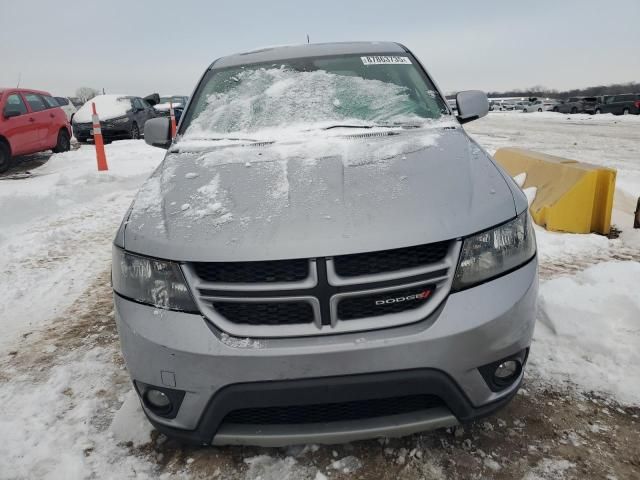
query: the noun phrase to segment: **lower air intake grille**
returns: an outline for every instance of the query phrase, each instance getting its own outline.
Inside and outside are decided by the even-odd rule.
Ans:
[[[414,412],[444,405],[438,397],[431,395],[410,395],[405,396],[335,403],[255,408],[240,409],[232,411],[225,417],[224,422],[238,424],[266,425],[275,424],[302,424],[357,420]]]
[[[345,298],[338,303],[338,317],[342,320],[348,320],[379,316],[389,314],[398,313],[420,307],[429,299],[433,290],[434,286],[422,286],[406,289],[368,295]]]
[[[339,256],[334,257],[334,266],[337,274],[343,277],[349,277],[382,273],[411,268],[420,267],[443,260],[447,254],[449,246],[449,241],[396,249]]]
[[[259,283],[282,282],[292,282],[305,280],[309,274],[309,261],[305,259],[295,259],[291,260],[244,262],[208,262],[192,263],[197,274],[203,281],[222,283]]]
[[[266,302],[262,303],[254,302],[228,302],[216,301],[211,304],[217,312],[231,322],[239,324],[262,325],[278,325],[311,323],[315,320],[312,306],[306,302]]]

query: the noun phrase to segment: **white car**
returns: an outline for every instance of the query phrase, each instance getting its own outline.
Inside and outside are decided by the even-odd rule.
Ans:
[[[77,109],[68,97],[54,97],[57,102],[60,106],[60,107],[65,113],[70,123],[74,115],[77,111]]]
[[[528,101],[519,101],[514,104],[514,110],[524,111],[528,111],[529,106],[530,102]]]
[[[534,112],[553,111],[554,107],[558,104],[558,101],[550,99],[537,99],[532,101],[526,102],[521,102],[524,103],[522,110],[524,112]]]

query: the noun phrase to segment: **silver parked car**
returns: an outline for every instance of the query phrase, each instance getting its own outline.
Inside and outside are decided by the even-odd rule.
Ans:
[[[198,444],[249,444],[271,446],[307,443],[333,443],[382,436],[394,436],[467,422],[501,408],[513,398],[521,383],[534,328],[538,282],[535,238],[525,196],[508,175],[465,132],[461,124],[487,115],[489,101],[481,91],[459,92],[456,117],[419,60],[402,44],[358,42],[268,48],[217,59],[204,73],[184,113],[175,142],[170,139],[168,118],[149,119],[145,127],[145,142],[168,149],[165,159],[139,192],[115,237],[113,253],[113,282],[116,317],[124,358],[147,417],[161,433]]]

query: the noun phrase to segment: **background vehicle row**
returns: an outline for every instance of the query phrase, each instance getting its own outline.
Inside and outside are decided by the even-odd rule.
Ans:
[[[46,92],[41,90],[17,89],[0,89],[0,154],[0,172],[7,170],[11,165],[13,158],[17,156],[48,150],[56,152],[62,152],[70,149],[71,130],[66,114],[60,107],[56,99]]]

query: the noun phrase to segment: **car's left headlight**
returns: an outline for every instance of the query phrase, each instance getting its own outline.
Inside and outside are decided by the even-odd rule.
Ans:
[[[114,291],[124,297],[137,302],[165,309],[192,312],[199,311],[192,298],[179,265],[174,262],[166,261],[132,254],[114,246],[112,260],[112,279]]]
[[[525,264],[535,256],[536,252],[535,232],[527,209],[513,220],[489,230],[475,234],[464,239],[459,261],[455,275],[452,290],[457,291],[465,289],[505,274]]]
[[[109,124],[121,125],[129,122],[129,118],[126,116],[122,116],[124,117],[119,117],[105,120],[103,123],[108,125]]]

